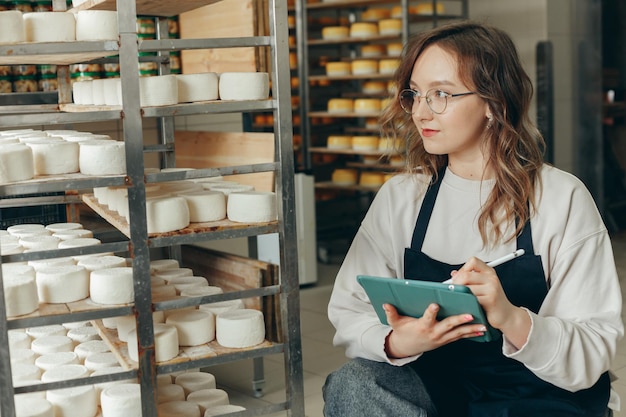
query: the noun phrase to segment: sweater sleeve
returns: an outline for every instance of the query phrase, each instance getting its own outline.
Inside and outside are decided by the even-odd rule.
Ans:
[[[521,362],[539,377],[561,388],[572,391],[588,388],[594,384],[603,373],[609,370],[616,353],[618,340],[623,336],[623,325],[621,317],[622,297],[609,236],[605,228],[591,196],[582,185],[573,189],[569,199],[561,198],[562,202],[567,201],[567,207],[552,207],[560,216],[564,225],[560,230],[560,236],[545,240],[550,242],[549,250],[543,250],[549,264],[548,293],[537,315],[529,312],[532,322],[532,327],[526,343],[521,349],[517,350],[505,340],[503,347],[504,354]],[[533,228],[533,234],[541,235],[542,231]]]

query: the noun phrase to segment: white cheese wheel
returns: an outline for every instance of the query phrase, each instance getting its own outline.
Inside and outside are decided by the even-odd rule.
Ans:
[[[121,78],[104,78],[102,84],[104,92],[104,96],[103,98],[105,106],[122,106],[121,95],[119,91],[121,88]]]
[[[68,303],[84,299],[89,296],[89,273],[84,267],[76,265],[67,265],[65,266],[54,266],[43,268],[36,273],[36,279],[38,291],[38,295],[40,302],[49,303]]]
[[[207,222],[221,220],[226,217],[226,199],[224,194],[218,191],[204,191],[180,194],[186,201],[188,206],[190,217],[190,222]]]
[[[79,238],[89,238],[93,237],[93,231],[86,229],[76,229],[72,230],[60,231],[53,234],[53,236],[58,238],[61,240],[67,240]]]
[[[254,191],[254,186],[247,184],[239,184],[237,183],[233,184],[229,182],[216,182],[215,184],[209,183],[203,184],[203,187],[207,188],[212,191],[220,192],[226,196],[236,192],[241,192]]]
[[[160,285],[151,289],[152,298],[161,300],[175,298],[177,296],[175,287],[168,285]]]
[[[34,13],[23,13],[25,35],[27,42],[66,42],[76,40],[76,21],[74,15],[68,12],[38,12]]]
[[[277,219],[277,207],[276,194],[273,192],[263,192],[259,191],[255,192],[243,192],[231,193],[228,198],[227,209],[228,219],[235,222],[247,223],[268,222],[273,221]]]
[[[265,327],[263,315],[262,311],[251,309],[237,309],[218,314],[216,318],[216,337],[217,343],[225,347],[234,348],[241,348],[250,347],[262,343],[265,337]]]
[[[79,81],[75,81],[72,85],[72,91],[73,103],[81,105],[90,105],[94,104],[93,95],[93,80],[83,80]]]
[[[67,365],[62,365],[48,370],[44,372],[41,376],[41,381],[46,383],[50,382],[63,381],[71,379],[76,379],[85,377],[89,376],[89,370],[85,366],[78,364],[71,364]]]
[[[73,340],[66,336],[44,336],[33,340],[31,344],[31,348],[36,354],[42,355],[50,353],[63,352],[71,352],[74,347]]]
[[[39,301],[37,291],[37,286],[35,278],[31,275],[11,275],[5,276],[3,280],[6,315],[9,317],[19,316],[32,313],[38,309]]]
[[[219,405],[206,410],[203,417],[211,417],[234,412],[247,410],[246,408],[241,406],[229,404],[230,405]]]
[[[101,392],[100,399],[102,413],[102,417],[119,417],[138,416],[142,415],[141,398],[141,386],[137,383],[123,383],[108,387]]]
[[[121,141],[105,140],[95,140],[91,141],[80,142],[79,157],[79,165],[81,173],[87,175],[118,175],[126,173],[125,143]]]
[[[105,84],[104,79],[93,79],[92,82],[92,104],[98,106],[105,105]]]
[[[116,11],[92,10],[81,10],[76,13],[76,40],[82,41],[99,40],[114,40],[118,39],[118,20]]]
[[[146,199],[146,206],[147,228],[148,233],[164,233],[182,229],[190,225],[189,215],[189,211],[186,200],[182,197],[174,197],[152,198]]]
[[[82,327],[91,326],[91,322],[87,320],[82,320],[84,321],[78,321],[68,322],[62,323],[62,325],[69,333],[69,330],[78,328]]]
[[[96,392],[96,394],[98,405],[101,405],[101,393],[106,389],[113,386],[117,385],[130,383],[132,384],[137,383],[137,378],[132,378],[134,379],[109,381],[105,382],[97,383],[93,385]],[[112,366],[114,367],[103,368],[93,371],[90,376],[94,377],[102,375],[109,375],[117,373],[125,372],[124,368],[120,366]]]
[[[37,366],[33,364],[21,363],[12,363],[11,368],[12,378],[14,385],[24,385],[19,382],[24,381],[33,381],[41,379],[41,370]]]
[[[243,300],[240,299],[230,300],[199,305],[200,310],[210,311],[216,316],[221,313],[228,311],[236,310],[245,308]]]
[[[0,252],[4,255],[12,255],[17,254],[24,253],[25,249],[18,243],[1,243],[0,246]]]
[[[210,373],[198,371],[199,372],[185,372],[175,377],[175,384],[184,388],[186,398],[191,392],[207,389],[212,389],[216,388],[216,380],[214,375]]]
[[[221,389],[213,388],[202,389],[191,392],[187,397],[187,401],[195,403],[199,406],[202,413],[205,413],[206,409],[211,409],[217,406],[224,405],[229,405],[230,403],[229,397],[227,392]]]
[[[33,251],[50,250],[57,249],[59,245],[60,239],[57,238],[50,235],[34,235],[21,238],[19,240],[20,245],[28,251]]]
[[[202,417],[200,411],[199,407],[197,404],[185,401],[174,401],[170,402],[164,403],[158,405],[158,415],[161,417]]]
[[[26,145],[20,143],[16,144],[9,144],[0,146],[0,183],[13,182],[26,180],[34,178],[35,173],[35,169],[33,153],[32,149]]]
[[[62,141],[64,140],[43,140],[39,141],[30,141],[26,143],[32,150],[33,154],[35,175],[54,175],[71,173],[75,173],[79,171],[78,161],[79,151],[79,147],[77,143]]]
[[[68,329],[67,336],[71,338],[76,345],[92,340],[99,340],[100,338],[97,328],[93,326],[89,325]]]
[[[100,340],[92,340],[85,342],[81,343],[75,346],[74,352],[78,354],[79,358],[84,361],[90,355],[98,353],[109,352],[110,350],[109,346],[104,341]]]
[[[379,72],[382,74],[392,74],[395,72],[399,65],[400,61],[399,59],[382,59],[379,63]]]
[[[36,360],[39,356],[31,349],[26,349],[20,348],[18,349],[10,349],[10,360],[11,364],[17,363],[28,364],[34,365]]]
[[[80,361],[78,355],[72,351],[66,351],[62,352],[57,352],[44,354],[35,359],[35,365],[44,371],[46,371],[62,365],[80,364]]]
[[[165,322],[175,326],[177,330],[179,343],[180,346],[196,346],[208,343],[215,339],[215,319],[212,313],[198,310],[184,310],[169,314]]]
[[[76,264],[86,268],[90,272],[102,269],[122,267],[126,267],[127,263],[125,258],[119,256],[111,255],[106,255],[102,256],[93,256],[86,258],[80,259]]]
[[[378,149],[379,141],[379,136],[354,136],[352,139],[352,148],[355,150],[366,151],[370,151]]]
[[[125,267],[105,268],[92,271],[90,275],[90,295],[93,302],[106,305],[125,304],[133,302],[134,298],[133,273],[133,267]]]
[[[175,384],[171,383],[172,379],[168,373],[168,378],[170,378],[170,384],[162,385],[157,387],[157,400],[158,404],[170,402],[175,401],[185,401],[185,392],[182,386]]]
[[[180,295],[186,297],[200,297],[214,295],[218,294],[222,294],[223,292],[222,288],[216,286],[212,286],[208,286],[194,287],[188,288],[181,290]]]
[[[153,273],[166,269],[178,268],[180,266],[178,260],[174,259],[159,259],[150,261],[150,272]]]
[[[16,237],[20,238],[36,234],[50,234],[43,224],[33,223],[26,223],[10,226],[6,229],[9,234]]]
[[[26,329],[25,333],[33,339],[36,339],[40,337],[53,336],[64,336],[67,334],[67,330],[62,325],[58,324],[54,324],[52,325],[47,325],[43,326],[31,327]]]
[[[179,351],[178,338],[177,330],[175,326],[166,324],[156,323],[154,327],[155,358],[156,362],[162,362],[170,360],[176,357]],[[128,336],[128,350],[130,359],[138,363],[137,329],[129,331]]]
[[[5,44],[17,43],[26,41],[26,39],[23,16],[21,11],[17,10],[8,10],[0,12],[0,43]]]
[[[218,85],[218,73],[210,72],[208,73],[186,74],[178,74],[176,75],[178,86],[178,102],[180,103],[201,101],[216,100],[219,98]]]
[[[128,333],[132,330],[136,330],[136,319],[134,315],[130,315],[126,316],[117,317],[116,323],[116,327],[119,339],[124,342],[128,342]]]
[[[99,353],[95,353],[90,355],[85,358],[84,364],[90,371],[94,371],[98,370],[112,367],[119,366],[119,362],[116,356],[113,352],[101,352]]]
[[[172,74],[167,75],[153,76],[140,78],[140,103],[141,107],[156,106],[174,105],[178,103],[178,84],[176,75]]]
[[[44,227],[52,233],[54,233],[67,230],[82,229],[83,227],[84,226],[80,223],[72,222],[62,222],[58,223],[55,223],[49,224]]]
[[[196,287],[204,287],[208,286],[208,282],[205,277],[195,276],[184,276],[182,277],[175,277],[170,280],[167,285],[173,286],[175,289],[177,294],[180,294],[184,290]]]
[[[172,378],[170,374],[157,374],[157,386],[164,386],[173,384]]]
[[[20,395],[16,395],[14,398],[15,406],[15,411],[16,417],[55,417],[52,403],[44,398],[38,398],[24,397]]]
[[[89,385],[85,386],[80,386],[56,390],[48,390],[45,398],[52,403],[54,409],[55,417],[94,417],[98,411],[96,394],[93,386]]]
[[[268,73],[262,72],[226,72],[219,75],[219,95],[222,100],[258,100],[267,99],[269,95],[269,77]]]
[[[361,48],[361,56],[365,58],[378,57],[386,54],[386,46],[382,44],[372,44],[370,45],[363,45]]]

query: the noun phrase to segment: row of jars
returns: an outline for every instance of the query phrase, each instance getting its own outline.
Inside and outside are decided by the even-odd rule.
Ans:
[[[0,0],[0,11],[13,10],[18,10],[24,13],[37,12],[47,12],[53,10],[52,4],[52,0],[11,0],[13,1],[5,0]],[[66,3],[68,8],[71,8],[72,4],[71,0],[68,0]]]

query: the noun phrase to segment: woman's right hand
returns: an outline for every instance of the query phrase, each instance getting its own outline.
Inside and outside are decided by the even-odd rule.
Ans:
[[[388,357],[397,359],[417,355],[434,349],[460,339],[469,338],[482,335],[487,329],[481,324],[467,324],[473,320],[473,316],[466,314],[457,315],[448,317],[438,322],[436,318],[439,309],[439,305],[432,303],[426,310],[421,318],[415,318],[398,314],[396,308],[389,304],[383,305],[386,315],[387,321],[392,329],[385,341],[385,349]]]

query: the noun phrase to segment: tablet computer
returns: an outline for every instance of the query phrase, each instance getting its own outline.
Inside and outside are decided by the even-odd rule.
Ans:
[[[469,340],[485,342],[496,340],[500,337],[500,332],[489,325],[484,312],[477,299],[467,286],[425,281],[379,277],[359,275],[356,279],[365,290],[382,324],[388,324],[382,305],[386,303],[395,306],[399,314],[419,318],[431,303],[435,303],[441,306],[436,319],[441,320],[447,317],[460,314],[471,314],[475,319],[470,323],[482,324],[486,326],[487,330],[484,335],[471,338]]]

